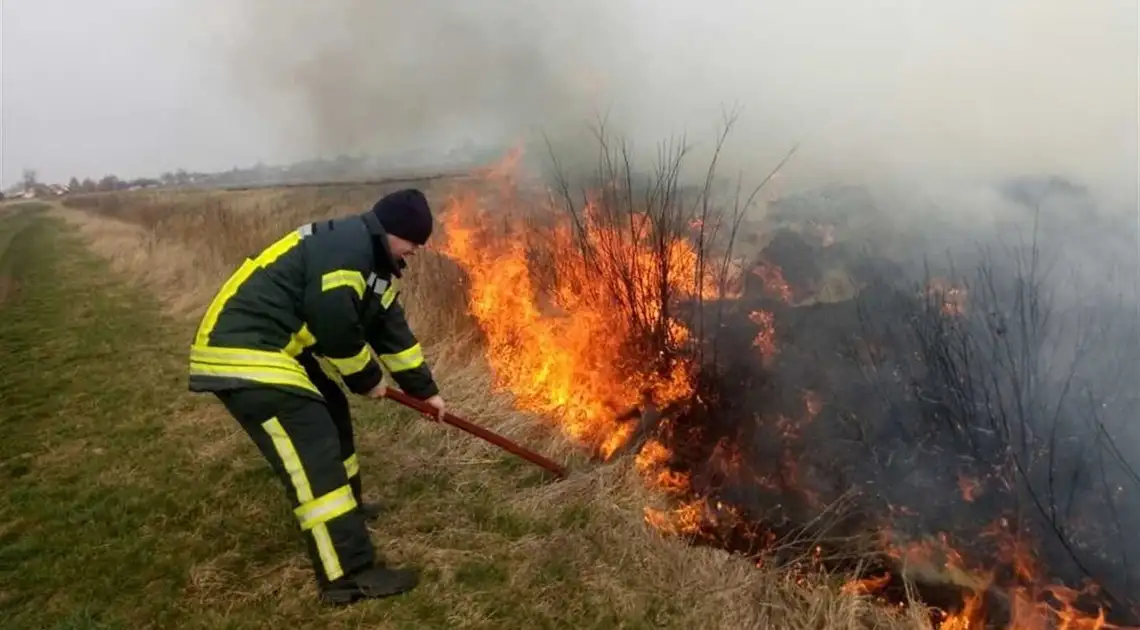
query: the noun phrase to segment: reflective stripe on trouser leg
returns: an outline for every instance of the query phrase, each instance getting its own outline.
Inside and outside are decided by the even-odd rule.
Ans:
[[[356,502],[350,487],[345,485],[320,497],[302,504],[294,510],[302,531],[309,531],[324,527],[327,522],[356,508]]]
[[[354,453],[344,460],[345,471],[348,477],[349,485],[358,504],[363,504],[362,484],[357,455]]]
[[[349,491],[348,496],[352,503],[344,510],[342,503],[338,503],[335,496],[339,489],[319,497],[314,497],[311,484],[294,445],[278,419],[273,417],[262,425],[272,441],[274,448],[280,457],[300,505],[295,512],[301,524],[302,529],[312,535],[325,575],[329,581],[336,580],[345,574],[326,524],[330,520],[354,508],[356,503]]]

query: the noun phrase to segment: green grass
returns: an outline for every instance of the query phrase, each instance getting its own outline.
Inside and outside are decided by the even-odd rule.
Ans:
[[[548,628],[689,627],[678,594],[628,583],[621,559],[611,559],[606,527],[587,527],[588,496],[546,505],[518,501],[543,491],[533,471],[504,454],[481,466],[438,458],[438,432],[406,413],[385,414],[356,404],[365,490],[390,508],[372,533],[380,552],[395,563],[411,563],[425,568],[421,587],[402,597],[331,610],[317,604],[306,557],[279,484],[248,440],[212,398],[188,394],[185,384],[185,345],[193,326],[162,318],[158,300],[114,274],[62,222],[32,206],[0,213],[0,258],[19,289],[1,303],[0,363],[0,478],[5,488],[0,507],[0,626],[6,628],[91,629],[132,628]]]

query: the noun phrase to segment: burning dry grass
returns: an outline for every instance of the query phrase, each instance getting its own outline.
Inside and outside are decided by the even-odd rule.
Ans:
[[[388,516],[377,532],[381,549],[398,548],[398,561],[422,562],[439,570],[440,590],[453,580],[473,580],[536,609],[551,609],[547,618],[596,619],[599,606],[642,619],[653,626],[748,628],[787,627],[868,628],[928,626],[927,614],[919,605],[903,612],[877,603],[846,584],[851,577],[765,568],[719,550],[694,548],[662,535],[645,517],[645,505],[662,505],[661,489],[649,488],[629,457],[586,467],[579,433],[550,431],[546,422],[518,409],[528,407],[526,397],[509,396],[486,361],[487,336],[466,306],[470,287],[449,259],[429,252],[413,263],[404,301],[452,407],[481,423],[559,458],[579,464],[569,480],[555,484],[539,484],[532,471],[464,434],[422,422],[392,427],[389,423],[363,422],[360,451],[384,454],[368,466],[397,487],[413,487],[415,499]],[[59,211],[116,270],[151,290],[172,316],[190,324],[241,257],[254,252],[281,233],[305,221],[361,211],[382,190],[333,187],[238,192],[124,193],[77,199]],[[241,552],[233,548],[197,566],[190,597],[204,604],[234,597],[226,558]],[[266,567],[265,580],[244,598],[288,600],[311,588],[298,560],[283,567]],[[207,440],[199,440],[200,457],[225,458],[244,446],[219,413]],[[462,601],[453,601],[448,626],[478,625],[487,607],[465,609]],[[578,575],[582,585],[575,596],[545,587],[552,573]],[[447,206],[447,189],[428,189],[437,209]],[[431,471],[438,466],[457,471],[441,486]],[[531,398],[529,407],[536,412],[547,411]],[[502,266],[492,266],[488,273],[504,273]],[[458,506],[483,505],[474,511]],[[191,414],[196,425],[204,417]]]

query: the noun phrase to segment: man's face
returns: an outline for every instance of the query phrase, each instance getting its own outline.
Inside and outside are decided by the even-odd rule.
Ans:
[[[416,244],[397,236],[389,234],[388,236],[390,249],[393,256],[396,260],[402,260],[413,255],[421,247]]]

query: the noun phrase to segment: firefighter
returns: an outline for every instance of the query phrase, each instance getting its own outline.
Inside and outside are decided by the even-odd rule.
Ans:
[[[427,242],[432,230],[432,214],[423,192],[408,188],[381,197],[369,211],[351,216],[308,224],[291,231],[240,266],[221,287],[202,318],[190,349],[189,390],[214,393],[249,435],[281,480],[308,548],[322,600],[331,603],[350,603],[358,599],[390,596],[413,589],[419,580],[414,570],[387,567],[373,548],[365,522],[378,517],[378,507],[364,503],[347,399],[337,383],[321,367],[323,361],[352,393],[376,399],[383,396],[381,363],[401,390],[443,411],[445,404],[398,299],[407,257]]]

